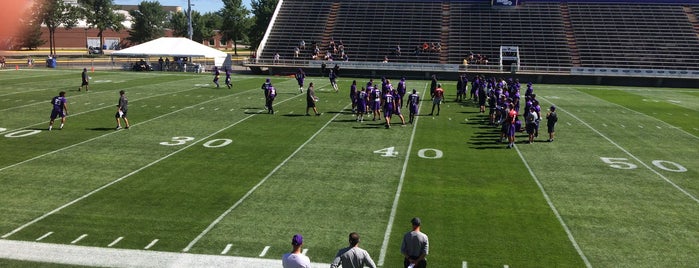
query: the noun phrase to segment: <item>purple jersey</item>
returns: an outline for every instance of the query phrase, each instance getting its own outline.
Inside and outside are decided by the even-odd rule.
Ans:
[[[411,115],[412,114],[417,114],[419,102],[419,95],[416,93],[412,93],[414,94],[410,94],[408,98],[408,103]]]
[[[395,108],[394,101],[394,97],[392,92],[387,92],[389,93],[384,94],[384,117],[391,117],[394,112],[394,106]]]
[[[401,97],[405,95],[407,91],[406,87],[405,80],[400,80],[397,87],[397,92]]]
[[[366,112],[367,100],[367,93],[364,91],[360,91],[356,100],[357,107],[357,111],[360,113],[364,113]]]
[[[53,110],[57,112],[62,112],[65,104],[67,103],[67,101],[65,97],[57,96],[53,98],[51,102],[53,105]]]
[[[268,87],[268,97],[273,98],[276,96],[276,90],[273,86],[269,86],[271,87]]]

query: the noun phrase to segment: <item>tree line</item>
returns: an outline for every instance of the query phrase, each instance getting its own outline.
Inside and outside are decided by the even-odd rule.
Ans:
[[[85,20],[88,28],[98,30],[100,48],[104,41],[103,32],[107,30],[119,31],[127,30],[129,35],[127,39],[129,45],[135,45],[165,36],[166,29],[172,30],[173,36],[188,37],[188,12],[167,13],[158,1],[142,1],[136,9],[128,11],[130,16],[131,28],[126,30],[122,23],[128,19],[125,15],[117,12],[118,6],[114,4],[113,0],[78,0],[78,6],[68,5],[62,0],[37,0],[30,9],[25,22],[26,28],[23,33],[19,46],[31,49],[42,45],[46,42],[41,38],[41,26],[43,25],[48,29],[50,53],[56,54],[55,33],[58,28],[72,29],[77,25],[79,20]],[[229,40],[233,42],[234,54],[238,55],[237,46],[240,42],[246,43],[254,48],[259,45],[279,0],[252,0],[250,11],[243,5],[241,0],[220,0],[225,4],[223,8],[215,12],[209,12],[202,14],[197,11],[191,11],[192,30],[192,40],[200,42],[211,39],[218,30],[222,40]]]

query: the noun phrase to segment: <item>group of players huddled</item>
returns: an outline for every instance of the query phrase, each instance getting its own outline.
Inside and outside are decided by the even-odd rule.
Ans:
[[[350,98],[352,105],[352,110],[356,117],[358,122],[363,122],[365,115],[372,114],[372,121],[384,119],[386,128],[390,128],[390,122],[393,115],[400,117],[402,127],[406,125],[405,119],[401,111],[402,108],[407,106],[409,111],[409,123],[413,123],[418,110],[420,98],[415,89],[409,94],[407,91],[406,80],[403,76],[395,88],[390,80],[383,77],[380,87],[372,79],[367,82],[365,87],[357,88],[357,82],[355,79],[350,88]],[[407,102],[404,102],[406,94],[408,94]]]
[[[498,142],[508,141],[507,149],[514,147],[515,133],[525,131],[528,135],[528,143],[533,143],[534,138],[538,137],[540,121],[544,118],[541,114],[542,110],[534,92],[533,84],[529,82],[524,93],[524,104],[523,113],[520,113],[521,102],[521,85],[518,79],[506,79],[486,78],[481,75],[477,75],[472,82],[469,97],[472,100],[477,101],[481,113],[485,113],[485,107],[488,106],[489,110],[489,124],[495,126],[499,126],[501,130]],[[555,106],[551,106],[545,116],[547,120],[547,128],[549,135],[548,143],[554,141],[555,125],[558,119]],[[466,94],[468,81],[466,77],[462,75],[457,83],[457,97],[456,101],[462,101],[465,94]],[[522,128],[522,121],[519,115],[523,115],[524,121],[524,128]]]

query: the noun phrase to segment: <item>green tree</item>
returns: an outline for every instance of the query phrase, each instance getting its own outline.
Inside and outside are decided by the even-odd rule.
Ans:
[[[41,37],[42,33],[41,30],[41,26],[40,22],[33,21],[35,22],[30,22],[25,25],[24,34],[21,38],[20,43],[20,47],[25,47],[31,50],[36,48],[44,44],[45,42]]]
[[[251,4],[252,12],[254,16],[253,23],[251,29],[249,33],[249,38],[251,47],[256,48],[259,46],[266,30],[270,23],[273,14],[279,0],[252,0]]]
[[[203,15],[196,11],[192,11],[192,21],[193,33],[192,40],[200,43],[206,40],[208,40],[215,35],[214,31],[216,24],[216,19],[221,17],[212,13],[207,13]],[[173,31],[173,36],[188,37],[187,28],[188,30],[188,24],[186,14],[182,11],[177,13],[173,14],[170,20],[170,26]]]
[[[132,18],[132,26],[130,30],[128,30],[129,34],[128,40],[132,43],[137,44],[142,43],[164,36],[164,30],[167,18],[167,13],[159,2],[155,1],[152,2],[144,1],[139,4],[138,9],[129,11]]]
[[[115,12],[115,8],[112,0],[78,0],[78,3],[82,6],[82,11],[87,23],[90,28],[96,28],[99,30],[98,34],[100,47],[104,43],[103,32],[106,30],[110,29],[117,32],[125,28],[121,23],[126,20],[125,15],[121,14]]]
[[[250,28],[250,21],[249,17],[250,11],[245,8],[242,3],[242,0],[223,0],[224,6],[220,13],[223,20],[222,26],[219,28],[222,40],[233,40],[234,55],[238,55],[237,50],[237,42],[247,40],[247,34]]]
[[[48,28],[49,36],[50,54],[55,54],[55,49],[56,45],[55,40],[55,31],[60,26],[70,29],[76,25],[79,15],[79,11],[75,8],[69,5],[66,5],[63,0],[43,0],[35,2],[35,6],[32,10],[37,13],[33,14],[35,21],[30,23],[35,25],[33,26],[44,24]]]

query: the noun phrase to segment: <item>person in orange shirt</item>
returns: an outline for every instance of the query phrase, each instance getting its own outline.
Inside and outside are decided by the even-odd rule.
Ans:
[[[440,105],[442,101],[444,95],[444,91],[442,88],[441,84],[438,84],[436,89],[435,90],[433,100],[433,104],[431,112],[429,115],[433,115],[435,107],[436,105],[437,109],[437,114],[435,115],[439,116],[440,110]]]

